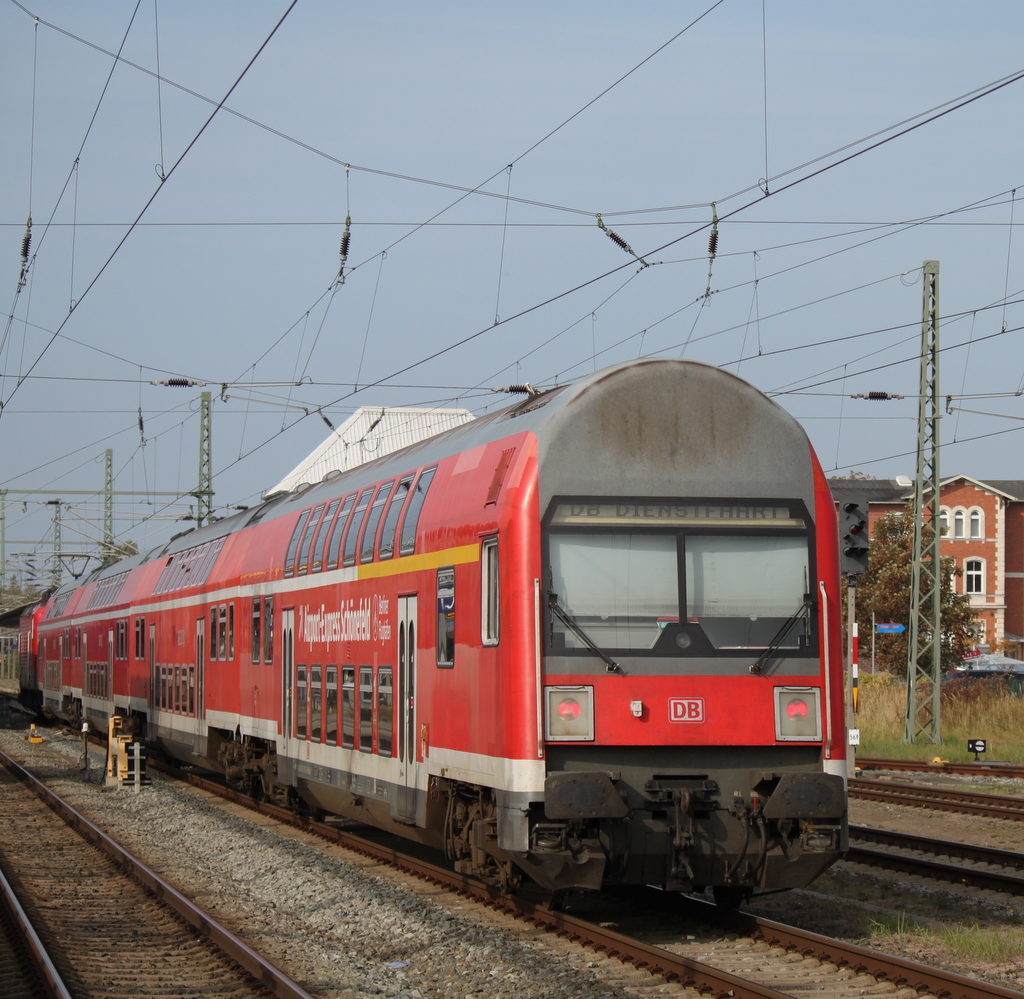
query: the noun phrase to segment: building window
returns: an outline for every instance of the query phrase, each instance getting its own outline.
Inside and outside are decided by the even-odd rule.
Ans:
[[[982,539],[982,513],[978,510],[971,510],[969,518],[970,539]]]
[[[949,510],[942,508],[939,515],[939,522],[942,535],[944,536],[949,534]]]
[[[963,510],[957,510],[954,515],[954,524],[953,537],[956,539],[963,539],[965,536],[965,516]]]
[[[965,562],[965,592],[968,594],[980,594],[984,592],[983,585],[983,564],[981,560],[975,559],[970,559]]]

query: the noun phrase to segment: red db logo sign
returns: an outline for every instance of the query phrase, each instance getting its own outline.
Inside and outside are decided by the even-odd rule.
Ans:
[[[705,719],[704,710],[704,698],[669,698],[669,715],[670,721],[675,723],[692,722],[703,723]]]

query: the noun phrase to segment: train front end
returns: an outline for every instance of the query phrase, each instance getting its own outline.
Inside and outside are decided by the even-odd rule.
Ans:
[[[538,435],[538,476],[542,537],[542,713],[546,774],[543,805],[531,805],[529,849],[516,858],[538,883],[553,889],[644,883],[680,891],[712,886],[718,896],[734,902],[753,892],[806,886],[847,848],[846,739],[838,591],[836,519],[831,494],[803,431],[783,410],[743,381],[721,370],[686,361],[655,361],[597,375],[579,384]]]

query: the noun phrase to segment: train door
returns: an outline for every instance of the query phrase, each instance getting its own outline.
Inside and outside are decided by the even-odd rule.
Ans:
[[[160,693],[158,672],[155,660],[155,624],[150,623],[148,627],[148,657],[150,680],[150,689],[148,717],[151,736],[155,734],[155,711],[160,706]]]
[[[108,657],[107,660],[106,675],[103,679],[103,683],[97,691],[98,696],[105,700],[112,700],[113,696],[113,680],[115,649],[115,634],[113,629],[108,629],[107,638]]]
[[[279,755],[290,755],[289,749],[294,727],[293,707],[294,673],[294,609],[288,608],[282,610],[281,619],[282,704],[281,717],[281,738],[278,749]]]
[[[202,718],[204,714],[203,703],[203,693],[206,655],[205,632],[205,616],[196,618],[196,640],[194,673],[190,670],[188,697],[188,713],[197,718]]]
[[[398,597],[398,655],[397,659],[398,685],[396,709],[397,725],[397,755],[399,762],[399,773],[396,799],[395,818],[413,821],[416,816],[416,787],[418,774],[415,700],[416,684],[417,596]]]

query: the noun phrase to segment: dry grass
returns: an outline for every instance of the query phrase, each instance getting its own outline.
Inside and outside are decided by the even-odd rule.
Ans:
[[[985,739],[988,745],[984,760],[1006,760],[1016,764],[1024,763],[1024,699],[1014,696],[1008,686],[998,679],[948,681],[943,684],[941,708],[942,744],[918,743],[910,746],[904,742],[906,711],[906,685],[882,674],[861,678],[858,714],[852,724],[860,729],[861,741],[858,754],[865,757],[917,759],[930,760],[937,756],[955,762],[967,762],[974,758],[967,750],[967,739]]]

